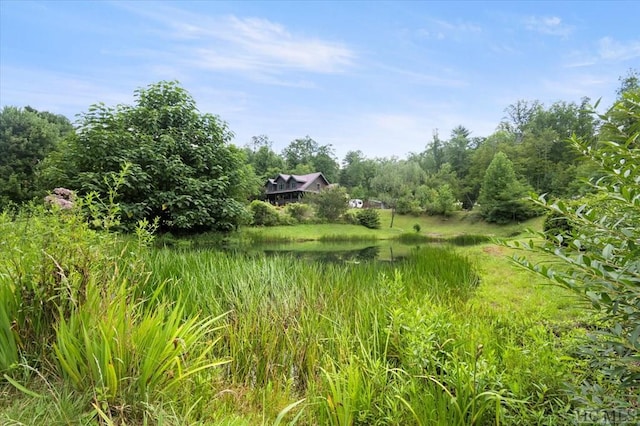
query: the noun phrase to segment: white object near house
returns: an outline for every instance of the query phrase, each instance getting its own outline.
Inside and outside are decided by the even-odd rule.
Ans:
[[[363,206],[363,200],[359,199],[353,199],[349,200],[349,207],[352,208],[362,208]]]

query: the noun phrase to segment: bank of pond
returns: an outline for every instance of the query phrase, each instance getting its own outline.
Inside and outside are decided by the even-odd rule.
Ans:
[[[0,260],[2,301],[0,367],[5,381],[0,386],[0,423],[25,424],[275,424],[328,425],[381,424],[400,425],[565,424],[575,418],[570,388],[589,374],[571,352],[584,330],[566,322],[529,314],[530,310],[489,308],[475,299],[486,277],[477,255],[449,244],[409,244],[402,247],[361,244],[355,256],[336,255],[340,262],[283,253],[267,254],[257,251],[220,250],[210,247],[157,247],[141,230],[136,242],[94,232],[69,219],[38,218],[18,229],[5,218],[0,231],[8,254]],[[514,280],[524,281],[514,268]]]

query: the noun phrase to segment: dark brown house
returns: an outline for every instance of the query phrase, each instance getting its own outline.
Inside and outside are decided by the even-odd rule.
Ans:
[[[330,185],[321,172],[317,172],[305,175],[295,175],[279,174],[276,178],[268,180],[265,186],[265,196],[267,201],[273,204],[279,205],[283,205],[288,203],[301,201],[305,193],[316,193]]]

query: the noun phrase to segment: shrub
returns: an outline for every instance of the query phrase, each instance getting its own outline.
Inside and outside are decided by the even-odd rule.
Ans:
[[[404,197],[399,200],[397,204],[396,209],[398,213],[403,215],[410,214],[416,216],[421,214],[422,212],[421,208],[419,204],[419,201],[413,198]]]
[[[314,194],[311,198],[312,202],[316,205],[316,209],[318,217],[330,221],[335,221],[348,210],[348,196],[344,187],[337,186],[331,186],[324,189],[319,194]]]
[[[557,244],[566,246],[570,240],[570,236],[574,230],[572,225],[567,217],[561,213],[556,211],[550,211],[547,215],[543,224],[543,231],[546,239],[554,242]]]
[[[290,203],[285,206],[285,212],[288,216],[292,218],[297,222],[303,222],[307,220],[311,217],[313,213],[312,208],[308,204],[302,203]]]
[[[359,224],[371,229],[380,229],[380,219],[379,212],[375,209],[365,209],[358,211],[357,216]]]
[[[348,224],[352,224],[356,225],[359,224],[358,213],[358,211],[350,210],[346,211],[342,216],[343,221]]]
[[[413,228],[416,233],[419,233],[421,231],[421,227],[420,224],[417,223],[413,225]]]
[[[253,217],[252,221],[252,225],[261,226],[274,226],[280,224],[280,215],[275,207],[268,203],[258,200],[254,200],[249,204],[249,209]]]
[[[537,200],[539,204],[565,218],[569,224],[574,224],[571,243],[562,248],[547,242],[536,248],[556,257],[561,263],[558,269],[542,264],[535,265],[523,258],[517,259],[520,264],[551,279],[557,284],[572,290],[593,306],[603,319],[602,327],[590,342],[583,344],[582,354],[594,369],[606,378],[609,386],[603,387],[600,379],[590,387],[586,384],[579,389],[586,404],[614,404],[618,406],[638,404],[637,391],[640,385],[640,264],[640,229],[637,225],[640,221],[640,150],[638,146],[638,137],[640,129],[640,89],[625,94],[606,114],[599,116],[603,120],[598,145],[573,137],[572,142],[575,147],[600,165],[604,176],[593,183],[598,195],[590,201],[581,200],[577,206],[562,201],[548,202],[542,196]],[[625,389],[617,402],[611,390]]]

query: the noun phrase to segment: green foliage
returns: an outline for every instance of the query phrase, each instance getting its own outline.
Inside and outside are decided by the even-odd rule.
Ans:
[[[60,148],[61,155],[53,160],[51,166],[65,171],[67,178],[52,184],[73,189],[83,195],[94,191],[103,199],[108,192],[108,181],[119,174],[125,162],[131,165],[118,194],[118,201],[122,210],[122,225],[132,230],[140,219],[160,218],[160,229],[176,232],[193,232],[209,230],[229,231],[244,220],[245,211],[242,202],[249,192],[251,173],[247,166],[242,152],[229,144],[233,134],[224,122],[214,115],[199,113],[192,97],[175,82],[160,82],[135,91],[135,106],[121,105],[111,108],[101,104],[93,105],[80,117],[78,130]]]
[[[342,215],[342,218],[345,223],[355,225],[359,224],[358,215],[359,211],[351,209],[350,209]]]
[[[82,204],[89,201],[80,198],[74,200],[74,207],[63,210],[56,204],[26,208],[12,216],[5,212],[0,215],[0,245],[6,249],[0,261],[0,370],[17,389],[40,398],[21,382],[30,376],[21,372],[27,371],[45,379],[55,399],[59,398],[48,381],[67,384],[82,395],[92,394],[92,398],[83,399],[86,405],[78,409],[106,419],[150,418],[148,409],[158,401],[188,402],[189,395],[180,391],[193,388],[204,372],[226,361],[211,356],[210,352],[217,341],[214,336],[219,318],[186,314],[180,299],[164,300],[158,296],[163,284],[151,289],[146,287],[149,274],[141,257],[153,238],[149,232],[154,226],[144,221],[138,224],[135,235],[123,242],[114,234],[92,230],[82,214]]]
[[[362,209],[357,212],[357,219],[359,224],[368,228],[373,229],[380,229],[380,216],[378,210],[374,209]]]
[[[543,233],[548,240],[553,241],[557,244],[562,245],[567,245],[570,241],[570,236],[573,232],[574,228],[566,217],[562,213],[555,211],[550,211],[547,215],[543,224]]]
[[[410,195],[406,195],[401,198],[397,201],[396,209],[397,213],[404,215],[410,214],[416,216],[421,214],[422,210],[418,200],[414,198]]]
[[[285,213],[299,223],[304,222],[308,220],[312,217],[313,213],[312,207],[305,203],[296,202],[298,203],[290,203],[285,206]]]
[[[337,221],[348,209],[348,196],[345,188],[336,185],[325,188],[318,193],[314,194],[310,197],[311,201],[316,207],[316,213],[319,218],[329,221]]]
[[[504,153],[498,152],[487,169],[485,174],[483,183],[479,198],[480,211],[484,219],[489,222],[493,222],[502,224],[517,221],[525,220],[536,215],[536,211],[528,200],[524,199],[526,192],[526,188],[517,179],[511,162]]]
[[[542,196],[538,202],[550,210],[563,216],[572,226],[571,243],[560,248],[549,243],[538,246],[537,250],[553,253],[562,263],[562,268],[550,268],[545,265],[535,265],[523,258],[517,260],[524,266],[551,279],[556,283],[576,292],[592,305],[595,310],[602,315],[602,325],[589,344],[583,345],[582,354],[596,370],[604,374],[611,386],[603,388],[585,386],[586,393],[584,402],[595,404],[637,404],[637,391],[640,381],[640,230],[640,152],[637,139],[640,130],[640,90],[623,93],[621,99],[606,114],[599,116],[603,121],[600,139],[595,147],[590,142],[574,137],[571,142],[580,150],[599,164],[605,176],[593,183],[599,195],[597,204],[581,203],[576,207],[561,201],[550,203]],[[621,386],[625,389],[616,402],[613,390]],[[636,398],[630,397],[635,392]]]
[[[208,354],[216,343],[216,339],[206,342],[210,334],[219,329],[214,326],[218,319],[199,319],[194,316],[184,321],[183,307],[162,303],[146,306],[135,299],[134,292],[124,280],[120,283],[112,281],[101,287],[92,282],[87,286],[85,300],[68,318],[62,317],[57,324],[56,341],[53,348],[60,372],[78,391],[95,391],[96,404],[105,412],[123,405],[135,413],[144,408],[143,402],[155,400],[162,396],[176,394],[187,379],[200,371],[214,367],[223,362],[208,360]]]
[[[89,281],[106,279],[110,272],[102,268],[121,253],[112,243],[103,242],[103,237],[89,228],[84,218],[76,211],[62,210],[54,205],[49,211],[40,206],[21,211],[14,218],[5,211],[0,217],[0,246],[4,247],[0,268],[0,287],[4,296],[2,310],[11,323],[11,335],[27,362],[39,365],[55,337],[55,326],[59,318],[67,316],[83,301]],[[5,337],[7,333],[5,322],[3,326]]]
[[[0,178],[0,205],[5,205],[10,202],[19,204],[45,195],[45,191],[39,186],[36,178],[42,162],[49,152],[53,150],[60,139],[72,129],[68,120],[64,117],[45,112],[39,112],[29,107],[22,109],[10,106],[5,106],[0,113]]]
[[[437,190],[435,198],[432,202],[428,204],[427,208],[427,212],[433,215],[450,216],[453,211],[457,209],[457,204],[453,192],[451,188],[448,184],[445,184],[440,186]]]
[[[421,229],[421,228],[420,224],[417,223],[413,225],[413,228],[416,233],[420,233]]]
[[[270,203],[258,200],[253,200],[249,206],[249,210],[252,216],[252,225],[259,226],[274,226],[280,224],[280,214],[276,208],[272,205]]]
[[[289,173],[301,175],[317,172],[322,172],[325,177],[330,183],[334,183],[338,181],[339,166],[335,157],[334,151],[331,145],[320,145],[310,137],[306,137],[294,140],[284,149],[282,153]]]

